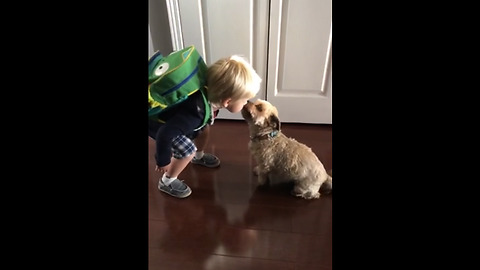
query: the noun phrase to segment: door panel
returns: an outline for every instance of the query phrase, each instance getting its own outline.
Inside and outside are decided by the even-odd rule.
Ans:
[[[284,0],[271,1],[270,31],[268,65],[267,99],[278,108],[282,122],[322,123],[332,124],[331,106],[332,102],[331,61],[331,0],[321,0],[317,1],[299,0],[292,1]]]

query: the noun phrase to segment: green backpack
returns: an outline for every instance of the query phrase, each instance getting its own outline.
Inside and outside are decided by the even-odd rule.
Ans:
[[[211,115],[211,107],[207,100],[203,91],[205,86],[207,73],[207,65],[194,46],[190,46],[181,50],[175,51],[165,57],[158,51],[150,57],[148,64],[148,101],[149,105],[148,112],[149,117],[161,122],[165,122],[159,118],[159,114],[180,103],[188,98],[192,94],[200,90],[205,104],[205,114],[203,122],[199,129],[205,126]]]

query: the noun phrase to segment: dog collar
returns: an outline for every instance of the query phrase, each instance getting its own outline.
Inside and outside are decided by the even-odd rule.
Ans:
[[[277,130],[275,130],[271,132],[266,134],[259,135],[252,137],[249,138],[253,141],[254,140],[261,140],[270,139],[276,137],[279,133],[279,131]]]

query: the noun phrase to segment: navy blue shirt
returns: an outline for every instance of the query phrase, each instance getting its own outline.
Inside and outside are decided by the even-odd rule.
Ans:
[[[162,167],[167,165],[170,163],[172,155],[172,140],[179,135],[184,135],[192,139],[196,138],[199,132],[194,130],[202,125],[205,114],[205,104],[199,90],[197,92],[188,97],[186,100],[162,113],[157,116],[166,123],[162,123],[154,119],[149,119],[149,136],[156,141],[156,150],[155,157],[157,166]],[[218,112],[217,110],[214,114],[215,116]]]

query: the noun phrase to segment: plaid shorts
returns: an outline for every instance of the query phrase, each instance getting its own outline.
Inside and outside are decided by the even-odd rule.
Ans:
[[[191,139],[184,135],[180,135],[176,137],[175,137],[172,142],[172,147],[173,157],[177,159],[181,159],[191,155],[192,154],[197,151],[197,149],[195,145],[192,141]]]

